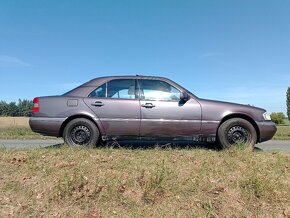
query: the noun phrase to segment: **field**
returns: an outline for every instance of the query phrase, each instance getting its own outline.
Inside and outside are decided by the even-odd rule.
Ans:
[[[20,126],[24,127],[28,127],[29,125],[29,118],[27,117],[0,117],[0,126],[3,127],[8,127],[6,126],[10,127],[13,126],[16,127],[14,126],[22,127]]]
[[[43,136],[37,133],[32,132],[30,128],[25,126],[14,126],[4,127],[0,126],[0,139],[24,139],[22,140],[29,139],[55,139],[55,137],[53,137]]]
[[[29,126],[29,118],[27,117],[0,117],[0,139],[52,139],[55,137],[51,137],[43,136],[39,134],[32,132]]]
[[[0,203],[0,217],[129,217],[290,217],[290,153],[276,153],[252,152],[242,147],[238,147],[224,151],[214,151],[202,149],[173,149],[169,148],[141,149],[104,148],[92,149],[73,149],[64,147],[59,148],[24,150],[0,149],[0,190],[1,194]]]
[[[290,217],[290,153],[268,152],[252,152],[243,146],[239,146],[223,151],[218,151],[199,148],[161,148],[157,146],[148,149],[134,148],[120,148],[104,147],[93,149],[74,149],[64,146],[60,148],[44,148],[21,150],[0,148],[0,217],[83,217],[87,218],[102,217]],[[7,120],[5,125],[0,118],[0,139],[44,139],[48,138],[32,132],[27,125],[27,119],[22,119],[23,125],[16,119],[12,123]],[[275,139],[290,139],[290,126],[279,126]]]

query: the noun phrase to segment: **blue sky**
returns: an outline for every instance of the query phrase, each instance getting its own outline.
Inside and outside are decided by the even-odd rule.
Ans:
[[[84,82],[96,77],[110,75],[132,75],[136,74],[164,76],[173,79],[200,97],[249,104],[264,108],[271,112],[286,111],[286,91],[290,84],[290,0],[284,0],[136,0],[52,0],[48,1],[40,0],[0,0],[0,100],[15,101],[19,99],[31,99],[36,96],[61,94]]]

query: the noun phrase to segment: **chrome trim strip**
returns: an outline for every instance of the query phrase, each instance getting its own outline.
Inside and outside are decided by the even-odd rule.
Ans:
[[[43,122],[43,121],[46,122],[61,122],[65,121],[66,118],[58,118],[42,117],[30,117],[29,119],[30,121]]]
[[[215,121],[203,120],[205,121],[197,120],[185,120],[167,119],[141,119],[141,121],[150,122],[179,122],[185,123],[189,122],[196,123],[202,122],[203,124],[208,123],[218,123],[221,121]],[[101,121],[110,122],[110,121],[121,122],[138,121],[140,121],[140,119],[132,118],[100,118]]]
[[[206,124],[216,123],[220,123],[220,121],[212,121],[206,120],[202,121],[203,124],[207,123]]]
[[[140,121],[145,121],[145,122],[149,121],[150,122],[171,122],[186,123],[190,122],[194,123],[198,123],[196,122],[200,123],[202,121],[200,120],[183,120],[167,119],[143,119]]]
[[[121,122],[136,121],[140,121],[140,119],[132,118],[128,119],[124,118],[125,119],[121,118],[100,118],[101,121],[108,121],[109,122],[110,121]]]

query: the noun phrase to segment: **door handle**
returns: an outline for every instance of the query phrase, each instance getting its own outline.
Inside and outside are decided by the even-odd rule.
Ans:
[[[141,106],[147,108],[151,108],[155,107],[155,105],[151,103],[144,103],[146,104],[142,104]]]
[[[93,106],[99,107],[104,106],[104,102],[103,104],[101,101],[97,101],[91,104]]]

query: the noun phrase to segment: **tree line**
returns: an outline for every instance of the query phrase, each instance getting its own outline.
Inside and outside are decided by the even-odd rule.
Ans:
[[[31,100],[24,99],[24,100],[19,99],[18,102],[19,103],[13,102],[8,103],[5,101],[0,101],[0,116],[10,116],[15,117],[20,116],[24,116],[28,117],[31,116],[31,112],[32,110],[33,104]]]

